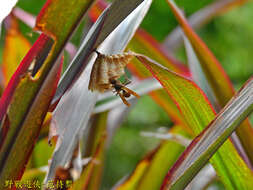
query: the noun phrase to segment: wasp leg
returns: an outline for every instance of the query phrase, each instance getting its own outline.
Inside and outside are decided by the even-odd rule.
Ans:
[[[114,90],[111,92],[115,93],[115,94],[117,97],[120,93],[120,91]]]
[[[124,86],[121,88],[123,89],[129,93],[133,95],[137,98],[140,98],[140,96],[135,92]]]
[[[128,106],[129,108],[130,105],[123,95],[124,94],[119,93],[118,94],[122,100],[124,104]]]

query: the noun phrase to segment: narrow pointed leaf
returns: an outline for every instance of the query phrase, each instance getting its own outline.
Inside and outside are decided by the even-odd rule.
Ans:
[[[29,13],[18,7],[15,7],[12,12],[13,15],[17,18],[23,22],[28,26],[31,28],[33,28],[35,25],[36,21],[36,17],[33,15]],[[66,44],[65,49],[69,54],[71,59],[73,58],[76,53],[76,48],[70,41]],[[38,30],[37,32],[39,33]]]
[[[90,157],[91,159],[87,166],[85,166],[80,177],[74,184],[72,189],[75,190],[83,189],[84,190],[95,190],[99,189],[100,186],[102,173],[104,165],[105,148],[106,144],[107,136],[107,122],[108,112],[104,112],[102,113],[96,114],[92,119],[93,122],[89,132],[88,140],[87,141],[87,145],[85,145],[86,151],[84,155],[84,157]]]
[[[42,179],[46,176],[45,175],[46,172],[41,170],[37,168],[33,168],[35,169],[30,169],[26,171],[22,177],[22,182],[24,183],[30,180],[31,181],[37,179]]]
[[[187,37],[183,34],[184,38],[185,49],[186,51],[188,63],[190,69],[192,74],[192,78],[195,83],[204,91],[212,105],[216,111],[220,110],[220,106],[207,80],[199,63],[199,61]]]
[[[192,45],[201,64],[205,64],[207,66],[202,67],[212,87],[216,89],[215,92],[216,96],[221,98],[223,99],[222,103],[220,100],[221,105],[225,105],[224,100],[224,98],[227,102],[231,97],[231,94],[235,93],[234,92],[234,91],[228,77],[216,58],[215,57],[210,51],[206,45],[203,42],[191,28],[182,14],[173,2],[173,1],[169,0],[167,1],[183,29],[186,35],[190,41]],[[219,80],[213,80],[213,72],[215,72],[216,79],[218,78]]]
[[[214,1],[214,2],[199,10],[193,14],[189,17],[187,19],[190,25],[194,30],[198,29],[209,22],[210,21],[215,17],[225,13],[233,8],[235,8],[239,6],[241,6],[248,2],[248,0],[224,0],[220,1]],[[167,36],[163,43],[164,46],[170,50],[174,50],[176,49],[182,44],[183,40],[181,33],[181,27],[178,26]]]
[[[160,62],[163,66],[167,67],[180,73],[188,75],[187,73],[188,73],[187,69],[181,64],[175,60],[169,57],[156,41],[149,35],[143,31],[139,30],[138,31],[130,43],[129,46],[132,50],[134,50],[138,52],[144,53],[149,56],[155,60]],[[175,105],[169,96],[163,91],[165,90],[160,90],[156,92],[151,92],[150,95],[155,101],[157,103],[167,112],[170,117],[174,122],[182,124],[182,126],[186,126],[184,121],[180,115]],[[141,79],[145,78],[150,77],[150,73],[146,70],[144,66],[133,60],[128,66],[128,67],[132,73],[133,73]]]
[[[97,147],[97,149],[92,159],[89,163],[85,168],[80,177],[73,185],[70,189],[73,190],[79,190],[81,189],[86,190],[88,187],[89,183],[91,179],[92,173],[93,172],[96,165],[97,164],[96,159],[97,158],[100,156],[103,149],[100,145],[100,142]],[[101,140],[103,140],[102,138]],[[101,143],[103,143],[102,141]]]
[[[223,107],[230,99],[235,93],[234,89],[231,82],[219,62],[205,44],[192,29],[183,15],[180,11],[176,6],[174,2],[170,0],[167,1],[181,26],[185,34],[189,40],[196,54],[202,69],[215,96],[220,106]],[[242,125],[236,131],[237,134],[248,156],[253,164],[253,142],[252,138],[253,134],[253,129],[250,125],[249,121],[247,120],[242,123]]]
[[[162,189],[183,189],[188,183],[198,172],[207,162],[210,158],[225,141],[239,125],[253,110],[253,78],[251,78],[239,92],[239,93],[234,96],[224,108],[209,125],[209,126],[195,138],[185,152],[181,156],[174,166],[169,172],[164,182]],[[227,189],[252,189],[252,171],[248,175],[246,170],[238,174],[238,178],[233,180],[235,180],[233,186]],[[237,163],[239,167],[243,166]],[[231,155],[227,155],[228,157]]]
[[[20,79],[24,75],[25,75],[29,67],[33,61],[40,58],[38,55],[44,50],[50,50],[50,46],[49,48],[44,48],[49,46],[53,43],[52,39],[47,36],[42,34],[37,40],[29,51],[25,56],[19,65],[17,69],[10,79],[8,84],[3,93],[0,100],[0,122],[3,118],[3,117],[6,113],[9,104],[15,91],[15,89],[19,83]]]
[[[67,40],[69,35],[72,33],[76,26],[76,25],[81,19],[90,6],[92,4],[93,0],[76,0],[72,1],[62,0],[48,0],[40,12],[37,18],[35,29],[42,31],[48,35],[54,37],[57,42],[56,49],[65,44]]]
[[[107,122],[108,112],[104,112],[94,116],[94,122],[90,129],[90,131],[86,148],[86,152],[85,157],[92,157],[96,158],[94,160],[96,163],[90,177],[90,179],[87,185],[87,190],[98,190],[100,187],[101,183],[101,179],[104,166],[105,149],[107,140]],[[94,157],[95,154],[97,149],[100,149],[99,154],[98,153],[96,157]],[[87,178],[82,180],[87,181]]]
[[[46,33],[51,36],[50,37],[46,35],[47,34],[42,33],[33,46],[24,58],[15,73],[12,77],[0,100],[0,121],[6,112],[7,108],[9,104],[14,91],[18,83],[20,78],[27,70],[31,63],[31,62],[35,60],[35,65],[39,64],[40,67],[44,63],[44,72],[42,72],[40,77],[38,81],[37,91],[45,79],[51,69],[58,58],[63,49],[63,47],[73,32],[81,18],[89,7],[88,0],[82,1],[78,0],[70,1],[61,1],[58,8],[56,3],[60,1],[55,1],[48,0],[39,15],[36,24],[36,28],[42,30]],[[52,31],[54,30],[55,22],[53,24],[52,22],[46,23],[46,17],[50,17],[53,20],[57,22],[59,28],[55,29],[57,31]],[[57,10],[61,12],[61,19],[59,20],[58,12],[54,11],[55,6]],[[53,40],[49,37],[56,39],[55,43],[52,47]],[[59,30],[60,24],[65,30]],[[74,14],[68,15],[75,9]],[[27,90],[27,97],[32,95],[28,94],[29,90]],[[54,25],[54,26],[50,26],[50,24]],[[33,96],[30,101],[34,98]],[[51,52],[49,53],[50,48]],[[67,14],[63,14],[66,12]],[[68,24],[65,23],[68,22]]]
[[[154,38],[147,33],[142,30],[138,30],[134,37],[131,41],[128,47],[137,52],[143,53],[148,56],[162,64],[164,66],[174,71],[184,75],[189,76],[188,69],[183,65],[165,52],[164,50]],[[174,122],[182,124],[182,126],[186,126],[185,122],[180,115],[175,105],[169,96],[163,91],[165,90],[160,90],[156,92],[151,92],[150,95],[155,101],[157,103],[167,112],[170,117]],[[131,72],[132,72],[140,78],[142,79],[146,78],[150,76],[150,73],[146,70],[144,66],[133,60],[128,66]]]
[[[185,35],[183,34],[184,35],[184,39],[185,47],[187,55],[188,61],[189,66],[193,74],[193,79],[200,88],[204,91],[208,98],[211,103],[216,111],[218,111],[220,110],[220,106],[206,78],[199,63],[198,59],[189,41]],[[240,155],[244,160],[249,167],[251,164],[248,157],[246,153],[241,145],[240,141],[236,135],[237,134],[233,134],[231,137],[231,141],[235,144],[238,151]]]
[[[156,152],[156,150],[150,153],[143,159],[138,163],[135,169],[131,175],[121,184],[118,185],[113,188],[115,190],[136,190],[140,181],[147,170],[153,157]]]
[[[21,179],[24,170],[39,134],[42,123],[47,112],[50,104],[51,99],[56,89],[57,83],[60,77],[61,68],[62,64],[58,63],[51,71],[45,82],[42,86],[35,99],[32,105],[26,110],[27,106],[27,99],[29,100],[30,97],[24,98],[23,94],[25,94],[28,87],[32,87],[36,86],[38,81],[32,77],[28,74],[23,77],[17,87],[14,94],[10,105],[8,109],[8,115],[4,119],[2,123],[1,130],[1,135],[6,131],[6,135],[1,139],[0,160],[0,188],[2,189],[5,183],[5,180],[17,180]]]
[[[3,55],[3,61],[2,68],[4,76],[4,80],[5,86],[7,85],[9,80],[15,71],[18,66],[18,65],[30,48],[31,46],[28,40],[20,33],[17,20],[12,16],[11,16],[6,20],[7,30],[7,34],[5,38],[5,41]]]
[[[132,51],[146,55],[160,63],[164,66],[171,70],[175,71],[174,72],[182,74],[186,76],[189,76],[189,72],[188,68],[169,54],[167,52],[152,36],[143,30],[139,29],[136,33],[133,38],[130,42],[128,46]],[[142,71],[146,69],[141,69],[142,67],[141,66],[143,65],[134,65],[139,67],[141,68],[137,69]],[[149,75],[145,76],[146,77]]]
[[[56,133],[59,136],[57,142],[56,147],[53,154],[47,175],[46,180],[53,179],[56,168],[60,166],[64,166],[71,158],[72,153],[77,144],[81,134],[82,129],[86,129],[91,114],[97,98],[97,94],[92,92],[88,91],[88,87],[89,75],[91,71],[91,64],[84,71],[79,78],[70,91],[67,91],[61,99],[53,113],[52,124],[57,126],[49,126],[57,129]],[[92,60],[94,61],[94,56]]]
[[[185,119],[192,131],[197,135],[215,118],[215,113],[211,105],[208,101],[202,90],[198,88],[196,84],[191,81],[168,70],[162,66],[156,63],[152,60],[146,57],[141,55],[137,55],[137,58],[144,64],[163,86],[167,92],[173,99],[177,105],[181,113]],[[239,189],[245,185],[249,187],[253,182],[252,177],[253,179],[252,173],[246,165],[238,154],[235,148],[230,141],[226,141],[220,148],[210,161],[214,167],[219,176],[228,189]]]
[[[63,0],[58,0],[54,1],[48,0],[42,9],[40,13],[37,18],[35,29],[42,31],[56,40],[56,42],[53,47],[52,51],[53,51],[45,61],[45,68],[49,70],[52,64],[57,58],[62,51],[64,46],[78,24],[94,0],[77,0],[71,1]]]
[[[64,30],[48,31],[45,31],[55,39],[55,43],[53,45],[53,40],[43,33],[42,33],[28,53],[24,58],[16,71],[12,77],[1,99],[0,110],[0,120],[5,116],[2,122],[1,135],[0,154],[1,185],[4,185],[4,180],[9,179],[20,179],[23,173],[25,165],[33,149],[34,144],[36,141],[39,134],[40,128],[45,116],[56,88],[60,73],[60,61],[57,61],[64,45],[82,16],[88,8],[87,6],[70,16],[66,14],[64,18],[64,11],[73,11],[74,7],[72,6],[65,6],[71,1],[65,1],[67,4],[64,4],[66,9],[60,10],[63,15],[60,20],[64,26]],[[28,68],[34,60],[36,64],[43,65],[39,72],[32,78],[28,72],[27,73]],[[48,1],[39,17],[42,21],[47,21],[42,19],[44,17],[43,12],[47,12],[48,4],[55,1]],[[54,12],[54,20],[59,19],[58,13]],[[46,26],[46,24],[38,21],[36,24]],[[23,147],[22,151],[15,146]],[[15,165],[9,160],[15,160]],[[80,4],[76,4],[78,11]],[[75,5],[75,0],[70,2]],[[67,20],[69,24],[65,24]],[[22,94],[26,94],[26,96],[20,95]],[[83,0],[81,3],[85,3]]]
[[[54,45],[52,50],[54,53],[49,55],[48,59],[44,62],[54,62],[62,51],[68,40],[71,36],[78,24],[81,20],[85,13],[93,2],[93,0],[86,0],[82,1],[82,0],[69,1],[65,0],[65,1],[58,0],[54,1],[48,0],[40,12],[38,16],[36,21],[35,30],[39,30],[51,37],[57,42]],[[37,63],[35,69],[37,70],[41,67],[43,63]],[[50,64],[47,65],[48,69],[50,69]]]
[[[162,142],[159,148],[154,155],[150,163],[148,168],[145,172],[145,173],[139,182],[137,190],[144,190],[146,189],[159,190],[163,182],[163,180],[167,173],[170,168],[171,168],[185,148],[185,147],[178,143],[173,141],[167,140],[163,142]],[[169,132],[173,133],[178,134],[186,135],[185,131],[183,131],[181,126],[174,126]],[[153,179],[154,180],[149,180],[149,179]]]
[[[151,152],[142,160],[138,163],[135,169],[132,173],[124,182],[119,184],[113,189],[118,190],[131,190],[129,189],[137,190],[146,189],[159,190],[164,178],[166,175],[168,170],[172,166],[183,151],[185,147],[175,141],[170,139],[166,140],[161,143],[156,149]],[[181,126],[174,126],[169,132],[176,135],[180,133],[184,135],[187,134],[183,131]],[[168,134],[163,134],[166,135]]]

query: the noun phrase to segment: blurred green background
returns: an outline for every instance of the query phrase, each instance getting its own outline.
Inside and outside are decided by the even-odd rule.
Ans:
[[[102,189],[108,189],[123,177],[131,172],[134,168],[136,164],[146,153],[157,145],[158,141],[155,139],[140,136],[140,132],[148,130],[153,131],[160,127],[165,127],[169,128],[172,124],[166,113],[148,96],[143,96],[131,110],[121,127],[117,129],[106,154],[106,163]],[[253,73],[252,53],[253,51],[253,2],[250,1],[244,5],[214,19],[197,32],[202,38],[218,59],[232,80],[238,90],[242,85]],[[168,34],[177,24],[165,0],[154,0],[149,12],[141,26],[151,34],[158,40],[162,42]],[[214,1],[208,0],[178,0],[177,3],[183,9],[187,16]],[[19,0],[18,6],[32,14],[37,15],[46,0]],[[31,37],[31,29],[24,24],[20,23],[22,33],[32,42],[36,41],[37,34],[33,32]],[[183,47],[179,47],[176,57],[186,63],[185,51]],[[77,46],[80,42],[82,30],[80,28],[74,37],[73,41]],[[2,56],[3,40],[1,40],[0,55],[2,61]],[[46,161],[38,163],[39,166],[48,165]],[[37,146],[35,150],[40,151],[45,148]]]

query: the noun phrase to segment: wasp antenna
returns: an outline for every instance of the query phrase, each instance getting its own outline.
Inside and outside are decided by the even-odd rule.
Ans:
[[[130,79],[126,77],[126,74],[125,76],[125,82],[124,80],[123,85],[127,85],[131,83],[131,80]]]
[[[124,82],[123,85],[127,85],[131,83],[131,80],[128,80]]]
[[[124,94],[118,93],[124,104],[128,106],[129,108],[130,105],[123,95]]]
[[[124,75],[125,80],[123,84],[126,85],[127,85],[131,83],[131,81],[127,76],[125,72]]]

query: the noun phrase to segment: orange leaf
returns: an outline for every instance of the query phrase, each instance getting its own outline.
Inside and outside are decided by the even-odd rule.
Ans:
[[[2,68],[4,76],[4,86],[8,85],[9,80],[16,69],[20,62],[23,58],[30,48],[31,46],[29,42],[19,31],[17,19],[12,16],[9,16],[7,21],[9,25],[7,29],[7,33],[4,46],[3,57],[3,61]]]

